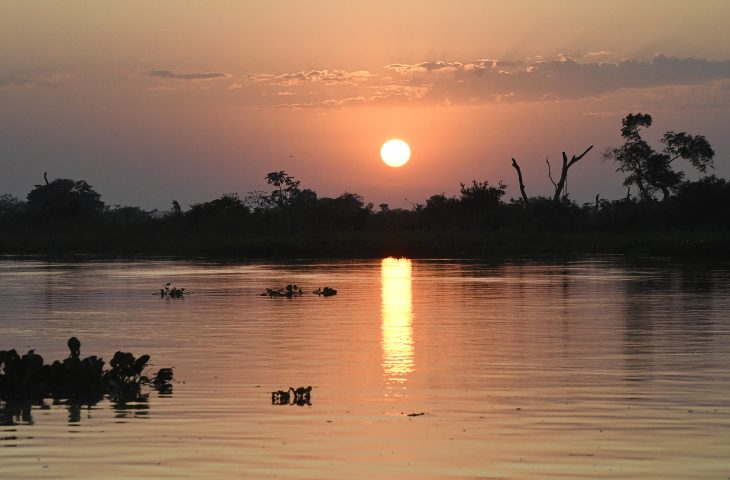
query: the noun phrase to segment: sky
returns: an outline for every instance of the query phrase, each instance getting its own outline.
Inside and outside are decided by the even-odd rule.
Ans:
[[[227,194],[266,190],[265,173],[284,170],[324,197],[353,191],[373,203],[407,208],[435,194],[458,195],[459,185],[474,180],[508,184],[508,197],[519,197],[512,156],[521,164],[528,195],[548,195],[552,189],[545,160],[558,164],[562,152],[578,155],[591,145],[595,148],[570,170],[568,192],[577,202],[621,198],[626,192],[615,164],[602,158],[607,147],[621,145],[621,119],[629,113],[651,113],[655,123],[643,134],[654,146],[666,130],[705,135],[715,150],[715,175],[730,178],[730,1],[592,1],[576,0],[530,1],[315,1],[66,1],[0,0],[0,192],[24,198],[47,170],[49,178],[86,179],[108,204],[167,210],[174,198],[184,207]],[[394,136],[409,142],[413,157],[403,168],[384,166],[379,147]],[[696,178],[686,164],[676,166]]]

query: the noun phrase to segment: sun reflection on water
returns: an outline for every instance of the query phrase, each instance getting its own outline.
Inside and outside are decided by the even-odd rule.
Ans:
[[[411,274],[412,264],[410,259],[397,259],[390,257],[382,260],[381,267],[382,313],[382,334],[383,364],[384,374],[388,383],[404,383],[414,368],[414,348],[412,323],[413,319],[412,305]]]

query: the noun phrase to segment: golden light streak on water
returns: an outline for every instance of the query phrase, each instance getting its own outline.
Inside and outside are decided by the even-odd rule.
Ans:
[[[381,264],[382,330],[383,368],[387,383],[404,383],[409,375],[414,369],[413,317],[412,298],[412,280],[411,276],[412,266],[411,260],[403,258],[398,259],[390,257],[382,260]]]

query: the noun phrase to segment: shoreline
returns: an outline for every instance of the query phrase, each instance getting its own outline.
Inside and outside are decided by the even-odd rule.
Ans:
[[[130,242],[120,237],[72,235],[57,235],[31,238],[9,235],[0,236],[0,256],[7,258],[35,257],[56,258],[173,258],[230,259],[245,260],[383,258],[388,256],[415,258],[491,259],[523,257],[595,255],[646,256],[675,258],[720,259],[730,260],[730,231],[712,229],[708,230],[669,230],[622,234],[593,232],[583,233],[563,233],[507,230],[487,232],[469,231],[399,231],[387,236],[380,232],[327,232],[321,235],[292,234],[285,238],[280,236],[193,235],[178,237],[136,237]]]

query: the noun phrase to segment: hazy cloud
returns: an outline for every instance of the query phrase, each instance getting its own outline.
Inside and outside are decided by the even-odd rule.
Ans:
[[[319,101],[311,102],[293,103],[279,104],[274,106],[275,108],[294,109],[339,109],[346,106],[361,105],[369,103],[368,99],[361,97],[347,97],[349,98],[333,99],[326,99]]]
[[[0,88],[9,88],[34,87],[57,88],[61,83],[76,80],[81,76],[77,73],[63,72],[56,72],[32,77],[21,77],[13,75],[5,76],[4,77],[0,76]]]
[[[287,73],[278,75],[265,73],[260,73],[248,74],[246,78],[255,82],[267,82],[273,85],[284,86],[293,86],[310,82],[322,82],[329,85],[344,83],[353,84],[351,83],[365,81],[371,76],[370,72],[363,70],[350,72],[343,70],[332,70],[322,69],[318,70],[303,71],[292,73]]]
[[[615,59],[619,56],[616,52],[601,50],[599,51],[589,52],[582,55],[582,58],[589,59],[594,61],[599,60],[604,60]]]
[[[18,77],[12,76],[7,77],[0,77],[0,88],[9,87],[22,87],[31,85],[33,82],[32,80],[25,78]]]
[[[279,104],[274,107],[278,108],[303,109],[340,109],[348,106],[380,104],[393,104],[418,101],[428,92],[428,87],[416,85],[410,86],[385,85],[370,87],[366,95],[338,98],[328,98],[321,100],[296,103],[289,103]]]
[[[182,80],[206,80],[231,77],[229,74],[218,72],[193,72],[185,73],[175,72],[168,70],[153,70],[146,73],[150,76]]]

